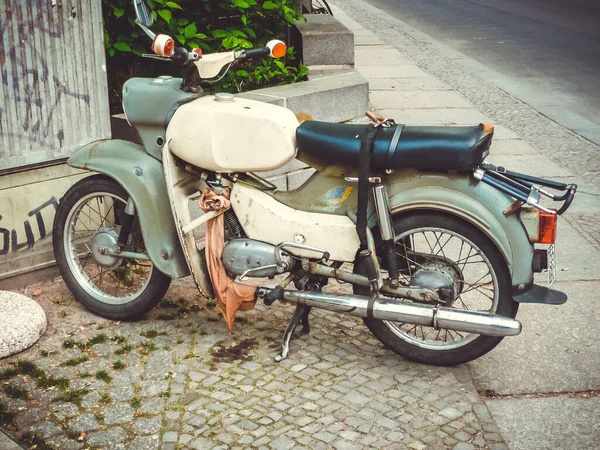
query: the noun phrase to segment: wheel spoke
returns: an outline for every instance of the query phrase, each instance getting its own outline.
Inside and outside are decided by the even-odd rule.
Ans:
[[[434,271],[450,277],[458,288],[453,307],[465,311],[495,311],[499,300],[499,296],[495,269],[488,260],[487,255],[465,236],[442,228],[424,227],[410,230],[404,234],[398,234],[396,242],[396,255],[407,263],[408,269],[404,271],[405,277],[412,279],[418,271]],[[449,329],[437,329],[423,325],[402,324],[384,321],[395,335],[413,345],[434,350],[442,350],[458,348],[476,339],[480,335]]]
[[[107,192],[97,192],[83,197],[75,204],[64,225],[65,229],[65,254],[70,255],[67,262],[78,284],[90,295],[102,302],[117,304],[129,301],[139,294],[147,285],[152,275],[152,265],[151,261],[140,263],[138,261],[104,255],[94,255],[91,245],[111,245],[111,239],[115,239],[118,234],[118,226],[121,224],[119,210],[125,207],[125,200]],[[135,250],[141,253],[146,253],[142,237],[138,239],[132,232],[132,240]],[[97,236],[103,236],[99,244],[94,242]],[[99,226],[99,231],[93,231],[90,226]],[[101,258],[101,265],[96,257]]]

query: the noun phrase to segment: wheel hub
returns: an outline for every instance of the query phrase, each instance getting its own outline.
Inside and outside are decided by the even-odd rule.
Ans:
[[[430,289],[438,292],[440,299],[447,306],[451,306],[461,292],[463,287],[463,280],[462,273],[458,268],[443,261],[437,261],[424,264],[416,271],[410,281],[410,286],[417,286]]]
[[[92,247],[91,247],[94,258],[98,265],[105,268],[113,269],[121,265],[122,259],[124,258],[107,253],[117,247],[118,234],[114,229],[108,228],[102,228],[97,231],[92,240]]]

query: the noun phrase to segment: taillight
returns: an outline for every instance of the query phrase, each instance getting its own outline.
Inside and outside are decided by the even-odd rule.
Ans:
[[[556,213],[555,214],[540,211],[539,219],[538,238],[538,243],[549,244],[554,244],[556,240],[557,221],[558,217]]]

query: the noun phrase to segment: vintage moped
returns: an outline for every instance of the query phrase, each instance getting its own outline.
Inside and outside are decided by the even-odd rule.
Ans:
[[[285,55],[285,43],[271,40],[265,47],[209,54],[177,47],[169,36],[152,33],[152,13],[143,0],[134,0],[138,24],[153,41],[153,57],[181,64],[183,77],[132,78],[123,86],[123,105],[128,122],[138,131],[142,145],[122,140],[101,140],[84,145],[69,158],[68,165],[97,173],[78,182],[61,198],[54,224],[53,243],[58,267],[73,295],[94,313],[115,320],[135,319],[152,309],[165,296],[171,280],[192,275],[202,296],[215,296],[204,249],[199,251],[194,234],[211,219],[223,217],[224,247],[217,258],[228,276],[240,280],[287,275],[276,287],[257,287],[251,300],[262,298],[267,306],[280,299],[297,305],[276,360],[286,358],[294,329],[302,320],[306,328],[311,307],[363,317],[368,329],[387,347],[410,360],[437,365],[454,365],[478,358],[496,346],[504,336],[518,335],[522,325],[515,319],[520,302],[562,304],[567,296],[550,288],[556,276],[554,249],[558,217],[571,205],[577,187],[526,175],[486,162],[495,129],[487,124],[463,127],[405,126],[370,112],[371,124],[342,124],[307,121],[302,122],[287,108],[222,93],[207,95],[202,88],[241,61]],[[297,189],[281,192],[259,174],[281,167],[296,157],[317,170]],[[208,192],[228,200],[223,208],[192,218],[189,202]],[[323,291],[330,279],[351,284],[354,293]],[[548,271],[548,287],[534,284],[534,272]],[[563,202],[555,209],[547,206],[550,201]]]

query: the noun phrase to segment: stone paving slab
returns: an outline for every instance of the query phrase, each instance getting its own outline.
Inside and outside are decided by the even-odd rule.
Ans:
[[[506,139],[504,140],[493,140],[490,152],[490,155],[533,155],[541,157],[534,147],[522,140],[518,139]]]
[[[511,449],[554,449],[587,450],[597,448],[600,441],[600,398],[548,398],[493,400],[486,402],[493,414],[497,418],[499,426],[505,436]]]
[[[255,310],[240,314],[233,337],[227,335],[225,325],[213,302],[201,301],[190,279],[175,280],[162,303],[144,321],[115,323],[93,316],[74,300],[61,280],[38,286],[43,292],[38,298],[48,313],[50,329],[37,345],[16,358],[0,361],[0,410],[14,414],[10,428],[17,433],[32,433],[52,447],[63,449],[91,447],[110,449],[238,448],[297,448],[318,449],[383,448],[444,449],[462,443],[506,449],[499,431],[471,381],[467,367],[439,368],[410,363],[384,348],[370,334],[359,319],[318,311],[312,314],[312,333],[292,341],[290,358],[279,364],[273,361],[285,326],[292,312],[292,305],[258,306]]]
[[[504,339],[496,349],[479,359],[469,363],[474,382],[479,392],[490,391],[501,395],[534,393],[570,392],[600,390],[600,329],[597,325],[597,318],[600,313],[600,307],[597,294],[600,289],[600,281],[579,281],[575,282],[556,282],[554,288],[565,292],[570,297],[564,305],[550,305],[520,304],[518,318],[523,326],[523,332],[517,337]]]
[[[433,91],[450,90],[449,87],[440,81],[430,76],[423,76],[425,77],[413,78],[373,78],[369,79],[369,83],[370,93],[372,94],[377,91],[418,91]]]
[[[500,155],[493,152],[494,144],[492,144],[492,151],[487,159],[494,164],[499,165],[518,172],[525,172],[530,175],[534,176],[550,178],[561,177],[566,177],[570,176],[572,172],[560,164],[553,161],[546,157],[539,155]]]
[[[419,78],[426,77],[428,74],[417,66],[413,64],[414,65],[394,66],[361,66],[360,73],[368,79],[377,78]]]
[[[470,108],[472,104],[455,92],[449,91],[407,91],[374,91],[370,93],[370,100],[374,107],[378,109],[403,108],[410,108],[416,105],[421,109],[436,108],[436,109],[445,108]]]
[[[380,112],[383,116],[395,118],[400,123],[415,125],[434,125],[439,126],[462,125],[470,125],[482,123],[492,123],[491,119],[475,108],[433,108],[429,109],[409,108],[400,109],[400,108],[381,109]]]

